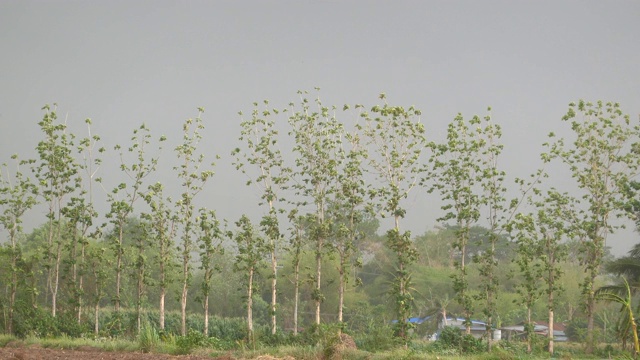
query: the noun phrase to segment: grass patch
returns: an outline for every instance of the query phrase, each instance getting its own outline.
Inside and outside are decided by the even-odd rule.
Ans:
[[[120,339],[110,339],[96,340],[85,338],[71,338],[67,337],[47,338],[40,338],[32,336],[28,336],[23,341],[24,346],[29,346],[36,345],[44,348],[73,350],[85,348],[97,348],[106,351],[122,351],[131,352],[140,350],[139,346],[136,342]]]
[[[5,347],[8,343],[13,341],[17,341],[17,338],[13,336],[5,334],[0,334],[0,347]]]

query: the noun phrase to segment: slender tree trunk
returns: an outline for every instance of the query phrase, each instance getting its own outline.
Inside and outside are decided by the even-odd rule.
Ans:
[[[61,255],[62,249],[61,242],[58,242],[55,267],[54,270],[54,280],[52,292],[52,316],[56,318],[57,306],[57,296],[59,287],[60,267],[61,259]]]
[[[9,302],[9,309],[7,329],[9,335],[13,335],[13,321],[14,315],[15,301],[17,289],[18,280],[17,267],[17,254],[16,235],[17,223],[14,221],[12,229],[10,230],[11,248],[11,282]]]
[[[549,331],[548,338],[549,342],[548,347],[548,351],[552,356],[554,352],[554,310],[550,308],[549,313]],[[554,297],[550,294],[550,298]]]
[[[316,325],[320,325],[321,319],[320,314],[321,316],[321,285],[322,263],[322,253],[321,255],[323,244],[323,240],[318,238],[316,253],[316,283],[315,314],[315,321]]]
[[[186,336],[186,309],[188,293],[188,263],[186,259],[183,265],[183,285],[181,299],[181,332],[182,336]]]
[[[166,279],[164,263],[164,249],[163,245],[161,251],[160,272],[160,288],[159,319],[159,325],[161,330],[165,330],[165,305],[166,287],[165,283]]]
[[[345,282],[346,284],[345,277],[344,260],[341,259],[341,261],[339,273],[340,280],[339,289],[339,296],[338,321],[340,324],[343,323],[343,312],[344,302]]]
[[[253,275],[254,271],[253,267],[250,267],[248,275],[249,279],[248,280],[248,287],[247,296],[248,294],[247,303],[247,321],[248,339],[252,344],[254,339],[253,334],[253,327],[252,308],[253,298],[252,300],[253,284]]]
[[[15,248],[16,247],[12,246],[12,255],[11,263],[12,269],[11,280],[11,284],[9,304],[9,309],[7,329],[9,335],[13,335],[13,321],[14,315],[15,301],[17,289],[17,284],[18,280],[16,268]]]
[[[204,298],[204,334],[207,338],[209,335],[209,296],[207,293]]]
[[[461,247],[461,276],[463,277],[462,281],[466,281],[466,252],[467,248],[466,247],[469,228],[469,224],[466,224],[466,230],[465,239],[462,239],[463,243]],[[464,311],[466,320],[471,317],[470,308],[469,310],[465,304]],[[471,334],[471,324],[465,322],[465,334]],[[461,295],[463,299],[467,296],[467,291],[466,287],[462,291]]]
[[[532,350],[532,336],[534,336],[534,334],[530,332],[534,329],[530,329],[532,323],[531,316],[531,307],[527,307],[527,326],[529,327],[527,331],[527,353],[531,354]]]
[[[82,319],[83,298],[82,298],[84,287],[84,272],[86,269],[85,258],[86,246],[85,241],[82,241],[81,252],[81,259],[82,269],[83,269],[80,273],[78,284],[78,309],[77,316],[78,324],[80,324]]]
[[[53,304],[53,294],[52,296],[53,278],[54,259],[53,252],[54,226],[54,209],[53,211],[54,206],[53,199],[49,205],[49,211],[48,215],[49,219],[48,227],[47,252],[46,256],[49,257],[46,259],[47,269],[47,284],[45,290],[45,306],[47,301],[51,296],[51,303]],[[52,315],[53,313],[53,306],[52,307]]]
[[[142,276],[139,276],[138,280],[137,293],[136,311],[137,317],[137,333],[140,334],[141,330],[142,301],[143,291],[143,285]]]
[[[298,335],[298,317],[299,295],[299,260],[297,260],[295,264],[294,271],[294,304],[293,323],[294,321],[293,327],[294,335]]]
[[[114,309],[117,314],[120,310],[120,301],[121,279],[122,255],[122,248],[121,250],[124,235],[123,230],[124,226],[124,222],[125,221],[121,220],[119,226],[119,237],[116,252],[117,252],[116,261],[116,276],[115,293],[116,291],[114,302]]]
[[[271,253],[272,267],[272,271],[273,277],[271,283],[271,331],[272,335],[276,335],[277,325],[276,311],[277,299],[277,260],[275,250],[275,242],[272,238],[272,249]]]
[[[317,239],[316,244],[316,267],[315,312],[315,321],[316,325],[320,325],[321,319],[321,304],[322,300],[321,287],[322,261],[322,254],[324,242],[324,227],[325,221],[324,216],[324,212],[325,206],[323,201],[317,203],[317,214],[318,216],[317,223],[321,228],[320,235]],[[316,186],[316,193],[320,193],[318,184]]]
[[[553,334],[554,324],[554,295],[553,291],[548,291],[548,298],[547,302],[548,304],[548,320],[550,332],[549,337],[548,350],[549,354],[554,355],[554,338]],[[550,288],[555,282],[555,277],[552,270],[550,270],[551,274],[549,276],[549,283]],[[555,258],[553,253],[551,256],[552,263],[554,263]]]
[[[79,301],[78,296],[79,294],[77,278],[77,266],[76,262],[77,252],[77,231],[74,226],[71,242],[71,251],[70,258],[72,264],[71,267],[71,279],[72,297],[75,302],[75,310],[79,309]],[[79,317],[78,317],[77,321],[80,322]]]
[[[160,313],[159,316],[159,325],[161,330],[165,330],[165,299],[166,291],[165,286],[161,286],[160,293],[160,300],[159,308]]]
[[[587,302],[587,342],[586,353],[590,354],[593,353],[594,347],[594,321],[595,303],[594,292],[592,288],[589,292]]]
[[[100,314],[99,300],[94,303],[94,333],[96,337],[99,335],[99,312]]]

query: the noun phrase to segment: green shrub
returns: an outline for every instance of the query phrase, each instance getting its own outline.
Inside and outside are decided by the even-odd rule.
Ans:
[[[37,308],[27,308],[25,309],[19,309],[14,314],[14,332],[17,337],[24,338],[30,335],[38,337],[48,337],[59,336],[58,323],[48,310]]]
[[[398,338],[393,336],[394,329],[390,326],[383,324],[379,324],[370,327],[369,330],[354,335],[354,339],[358,348],[359,349],[371,352],[376,352],[389,350],[399,345],[400,345]]]
[[[195,349],[200,348],[206,348],[221,349],[220,342],[217,338],[213,337],[207,337],[201,332],[190,328],[186,336],[177,336],[175,339],[175,343],[179,354],[188,354]]]
[[[449,326],[443,329],[437,341],[436,341],[441,349],[457,349],[462,354],[476,354],[484,352],[486,349],[481,339],[477,339],[469,334],[462,334],[462,330],[457,327]]]
[[[458,327],[450,326],[446,326],[441,332],[439,336],[437,341],[445,347],[454,348],[459,348],[462,338],[462,331]]]
[[[152,326],[147,323],[142,329],[138,337],[138,341],[140,348],[143,352],[151,352],[155,350],[158,346],[161,341],[160,336],[156,329]]]

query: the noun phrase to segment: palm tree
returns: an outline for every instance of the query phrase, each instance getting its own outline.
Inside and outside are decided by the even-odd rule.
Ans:
[[[640,351],[640,346],[638,341],[637,326],[634,316],[634,308],[632,302],[633,297],[640,289],[640,244],[637,244],[628,252],[628,256],[622,257],[611,262],[605,267],[608,272],[622,277],[622,283],[604,286],[598,289],[596,295],[597,299],[604,301],[619,303],[621,306],[621,316],[618,322],[618,334],[624,345],[630,330],[634,340],[634,357],[637,357]],[[640,310],[636,306],[636,313]]]
[[[623,285],[614,285],[602,287],[596,291],[596,299],[611,302],[619,303],[621,307],[620,311],[621,315],[618,325],[618,336],[625,339],[631,329],[634,341],[634,359],[637,358],[640,351],[640,346],[638,338],[637,330],[632,303],[632,291],[627,281],[623,276]]]

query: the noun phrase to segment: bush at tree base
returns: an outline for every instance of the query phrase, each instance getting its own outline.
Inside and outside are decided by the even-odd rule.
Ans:
[[[436,343],[443,348],[456,349],[463,354],[475,354],[484,352],[486,348],[481,339],[477,339],[469,334],[462,334],[462,330],[457,327],[451,326],[447,326],[442,331]]]

